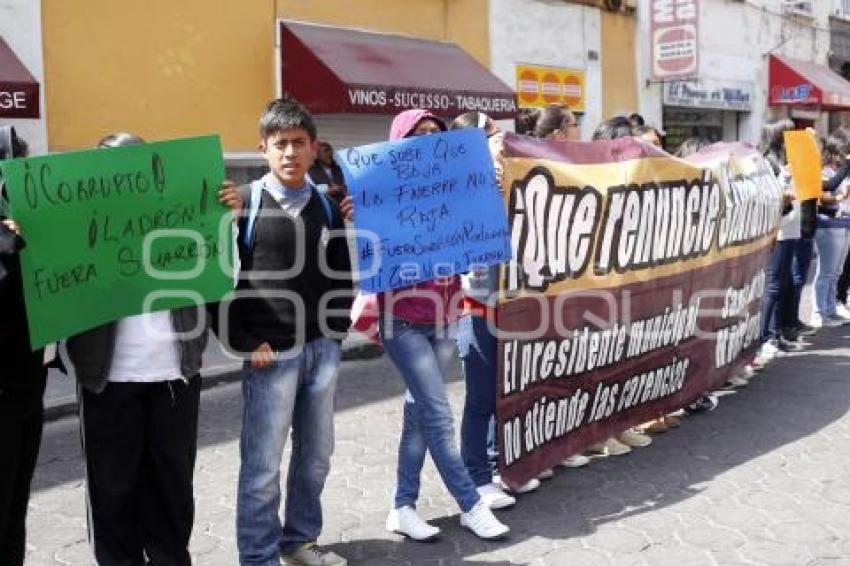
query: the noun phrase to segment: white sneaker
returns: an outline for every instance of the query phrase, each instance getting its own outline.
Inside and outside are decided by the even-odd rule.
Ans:
[[[836,310],[836,314],[838,317],[850,320],[850,310],[843,304],[837,302]]]
[[[386,527],[387,531],[404,535],[416,541],[428,541],[433,539],[440,533],[440,529],[429,524],[418,515],[415,509],[409,506],[391,510],[388,515],[386,523]]]
[[[850,322],[850,320],[841,317],[837,315],[827,315],[823,317],[823,326],[831,328],[835,327],[839,327],[844,325]]]
[[[588,447],[588,451],[599,453],[606,456],[616,456],[628,454],[631,450],[631,448],[612,437],[603,442],[592,445]]]
[[[508,491],[519,494],[524,494],[532,492],[537,490],[541,485],[540,480],[536,478],[532,478],[520,487],[516,489],[512,489],[506,484],[502,482],[498,482],[503,490]]]
[[[537,475],[537,479],[539,480],[543,480],[543,481],[551,479],[554,477],[554,470],[551,468],[542,471]]]
[[[502,538],[508,533],[510,529],[498,520],[487,505],[481,500],[468,512],[461,513],[460,520],[460,524],[469,529],[478,537],[485,540],[493,540]]]
[[[516,503],[516,499],[503,491],[499,485],[492,483],[477,488],[477,492],[488,507],[492,510],[500,509],[510,507]]]
[[[567,468],[579,468],[585,466],[591,462],[589,458],[581,454],[575,454],[571,456],[562,460],[559,464],[560,465]]]
[[[623,444],[630,447],[645,447],[652,444],[652,439],[647,435],[640,433],[633,429],[628,429],[621,433],[617,440],[618,440]]]
[[[756,357],[763,365],[771,361],[776,357],[779,352],[778,347],[770,341],[767,341],[760,347]]]
[[[725,383],[733,388],[739,388],[746,387],[749,383],[749,381],[738,375],[734,375],[729,378]]]

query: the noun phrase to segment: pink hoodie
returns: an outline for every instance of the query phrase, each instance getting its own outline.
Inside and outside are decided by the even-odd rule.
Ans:
[[[461,312],[459,304],[462,297],[460,279],[457,275],[451,277],[432,280],[401,289],[379,294],[378,298],[381,311],[385,310],[387,299],[393,294],[414,295],[394,300],[391,305],[393,315],[409,322],[423,324],[432,324],[456,321]],[[430,119],[439,124],[442,130],[446,130],[444,122],[430,111],[422,109],[412,109],[400,113],[393,120],[390,130],[390,141],[402,139],[408,136],[422,119]],[[441,303],[441,312],[439,312],[434,298]],[[421,296],[414,296],[421,292]]]

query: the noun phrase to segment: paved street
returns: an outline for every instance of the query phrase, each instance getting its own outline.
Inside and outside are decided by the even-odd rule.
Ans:
[[[483,543],[458,526],[458,511],[428,463],[420,509],[445,531],[439,542],[424,545],[405,541],[382,530],[390,499],[399,426],[401,386],[385,359],[345,362],[337,396],[337,447],[325,496],[326,526],[322,542],[350,559],[350,564],[372,565],[531,564],[593,566],[739,564],[835,565],[850,564],[850,364],[849,330],[825,330],[809,351],[778,360],[741,392],[724,397],[717,411],[687,419],[681,428],[655,438],[654,445],[624,457],[595,460],[587,469],[563,471],[536,493],[523,497],[516,508],[499,514],[514,529],[507,542]],[[234,508],[241,398],[238,383],[229,383],[204,391],[196,482],[197,516],[192,547],[198,565],[235,565]],[[31,505],[28,565],[90,564],[85,532],[83,477],[76,419],[70,418],[47,424]],[[456,410],[460,408],[464,387],[456,379],[449,385]]]

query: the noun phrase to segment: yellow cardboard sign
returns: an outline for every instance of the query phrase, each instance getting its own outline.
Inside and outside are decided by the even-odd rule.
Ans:
[[[797,198],[801,201],[822,197],[822,165],[821,156],[817,141],[813,132],[809,130],[794,130],[784,132],[784,137],[788,162]]]
[[[544,107],[550,104],[566,104],[573,112],[584,112],[586,95],[585,88],[585,72],[581,70],[520,64],[516,66],[516,81],[519,106],[525,108],[533,108]]]

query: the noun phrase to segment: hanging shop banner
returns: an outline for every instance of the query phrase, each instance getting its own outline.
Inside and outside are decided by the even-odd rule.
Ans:
[[[380,292],[467,271],[474,266],[486,266],[509,261],[510,249],[505,211],[495,179],[494,166],[483,130],[476,128],[408,138],[342,150],[336,154],[355,204],[355,223],[357,230],[357,260],[360,273],[360,289],[370,292]]]
[[[585,72],[581,70],[552,67],[528,65],[516,65],[516,87],[519,106],[525,108],[535,108],[544,107],[550,104],[565,104],[572,112],[585,112]]]
[[[27,245],[20,256],[31,344],[34,349],[100,325],[130,315],[216,301],[233,288],[230,211],[218,202],[217,191],[225,176],[220,140],[215,136],[1,161],[0,168],[10,202],[12,217],[18,222]]]
[[[653,79],[658,80],[681,79],[695,76],[698,71],[699,55],[699,0],[650,0],[650,37],[651,69]]]
[[[502,269],[502,293],[498,315],[499,355],[497,415],[502,478],[517,486],[570,455],[634,426],[681,408],[734,374],[753,356],[761,334],[760,300],[766,283],[764,269],[781,215],[781,186],[764,160],[751,148],[738,144],[716,144],[685,162],[632,138],[592,143],[542,141],[508,134],[505,140],[505,182],[513,261]]]

